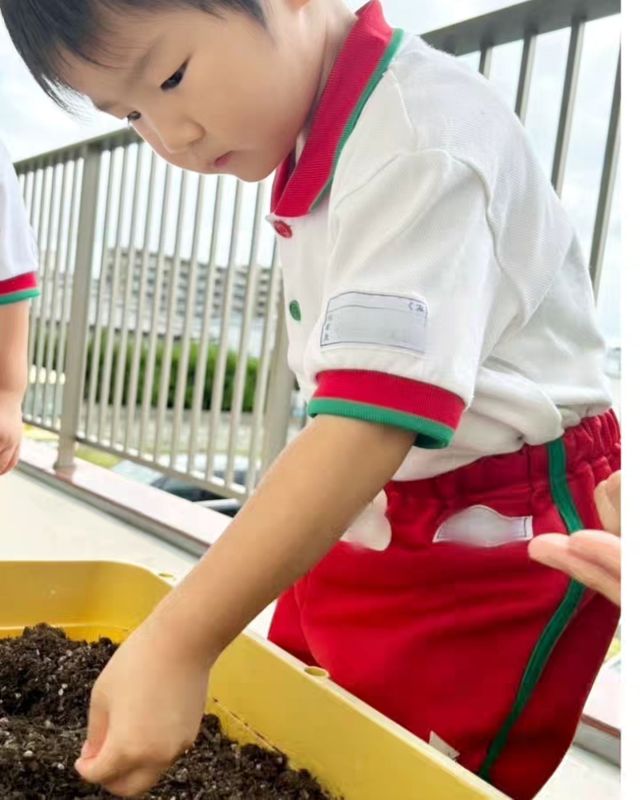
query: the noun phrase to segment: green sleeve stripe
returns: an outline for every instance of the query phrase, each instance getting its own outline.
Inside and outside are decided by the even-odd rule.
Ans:
[[[0,295],[0,306],[7,305],[38,297],[40,294],[40,289],[35,288],[4,295]]]
[[[416,446],[426,449],[442,449],[449,446],[454,434],[454,430],[439,422],[396,410],[367,404],[336,399],[317,398],[310,401],[308,409],[309,416],[328,415],[347,417],[401,428],[417,433]]]

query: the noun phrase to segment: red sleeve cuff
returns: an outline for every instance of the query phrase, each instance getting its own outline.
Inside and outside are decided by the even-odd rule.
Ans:
[[[35,272],[30,272],[0,282],[0,305],[8,304],[18,302],[36,297],[40,294],[38,287],[37,276]]]
[[[463,400],[451,392],[429,384],[380,372],[353,370],[335,370],[318,374],[318,388],[309,405],[308,412],[311,417],[325,414],[355,418],[410,430],[416,433],[416,446],[431,449],[445,448],[450,444],[465,407]]]

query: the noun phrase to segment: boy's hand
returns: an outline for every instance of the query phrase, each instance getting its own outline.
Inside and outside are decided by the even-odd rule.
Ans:
[[[76,766],[83,778],[103,785],[113,793],[129,797],[151,788],[166,768],[194,741],[204,709],[209,669],[222,651],[267,605],[319,561],[333,547],[347,527],[396,472],[416,438],[412,432],[355,420],[327,416],[316,419],[285,449],[236,518],[179,586],[169,593],[155,611],[114,656],[95,685],[91,704],[89,740]]]
[[[617,472],[597,487],[595,494],[595,502],[603,525],[607,532],[588,530],[578,532],[570,536],[558,534],[548,534],[534,538],[529,547],[529,553],[534,560],[563,571],[578,581],[601,593],[611,601],[620,605],[621,591],[620,497],[621,473]]]
[[[210,666],[204,659],[186,653],[180,646],[180,636],[172,632],[163,619],[159,608],[117,651],[95,684],[91,700],[88,737],[75,769],[90,783],[100,784],[115,795],[129,797],[142,793],[152,787],[164,772],[195,741],[204,711]]]
[[[0,476],[12,470],[16,465],[18,461],[23,428],[21,410],[21,397],[15,394],[0,391]]]

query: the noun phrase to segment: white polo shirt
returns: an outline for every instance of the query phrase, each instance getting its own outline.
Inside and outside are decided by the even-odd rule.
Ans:
[[[4,146],[0,142],[0,306],[32,298],[38,295],[37,281],[38,251],[37,245],[28,221],[17,178],[10,157]]]
[[[271,220],[279,236],[288,314],[290,365],[309,404],[309,415],[331,414],[389,424],[415,431],[417,441],[395,479],[429,478],[481,458],[551,441],[585,417],[602,413],[612,404],[603,368],[604,343],[597,329],[592,286],[574,231],[519,122],[483,77],[419,39],[388,28],[378,1],[362,9],[327,84],[304,149],[296,163],[293,156],[279,169],[274,185]]]

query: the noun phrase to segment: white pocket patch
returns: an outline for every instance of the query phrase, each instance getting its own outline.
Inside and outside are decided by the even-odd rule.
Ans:
[[[343,541],[376,551],[384,551],[389,547],[392,537],[392,527],[386,515],[388,503],[386,493],[383,491],[378,494],[353,523],[341,539]]]
[[[410,351],[422,354],[426,351],[426,327],[428,312],[426,302],[418,298],[381,294],[349,292],[333,298],[329,301],[321,334],[321,348],[343,345],[375,345]]]
[[[491,548],[513,543],[527,541],[533,539],[533,520],[531,516],[525,517],[507,517],[486,506],[477,505],[468,508],[451,516],[440,525],[433,539],[434,543],[442,543],[446,542],[478,547]]]

